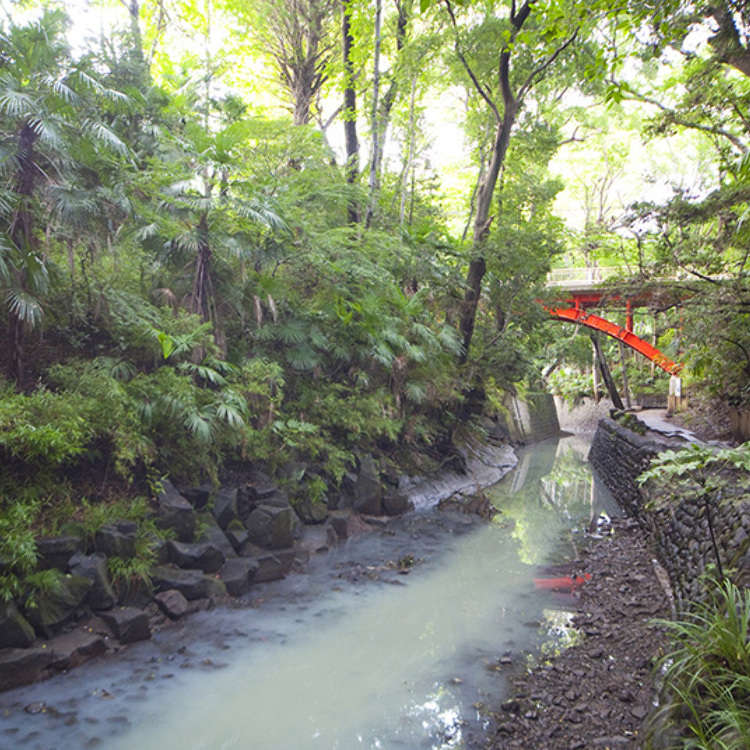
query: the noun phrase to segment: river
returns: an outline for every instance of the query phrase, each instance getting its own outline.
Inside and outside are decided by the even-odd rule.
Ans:
[[[461,514],[424,510],[403,517],[313,559],[305,571],[253,589],[247,606],[201,613],[143,643],[43,683],[0,694],[0,749],[5,750],[81,750],[94,747],[115,750],[408,750],[476,747],[488,720],[485,708],[496,706],[507,692],[507,673],[544,642],[555,647],[556,633],[564,631],[569,595],[535,591],[533,579],[541,566],[574,558],[576,533],[601,512],[616,513],[616,506],[585,463],[586,443],[576,436],[537,444],[520,452],[517,468],[487,492],[500,512],[490,524]]]

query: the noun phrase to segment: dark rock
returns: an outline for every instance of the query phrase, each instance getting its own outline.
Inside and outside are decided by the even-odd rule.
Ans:
[[[346,539],[357,534],[371,531],[372,527],[361,518],[358,514],[348,510],[339,510],[329,514],[329,521],[336,534],[339,539]]]
[[[52,651],[53,657],[51,665],[54,669],[65,670],[76,667],[90,659],[105,653],[107,648],[105,640],[101,634],[79,628],[71,632],[62,634],[50,640],[47,646]]]
[[[24,648],[30,646],[35,637],[34,629],[24,617],[18,609],[13,601],[7,602],[0,601],[0,648]]]
[[[163,489],[158,499],[158,523],[161,528],[173,529],[179,540],[187,542],[192,541],[196,522],[196,516],[193,508],[190,504],[176,489],[169,480],[164,480]]]
[[[111,609],[116,602],[116,596],[108,574],[107,565],[107,558],[102,554],[86,555],[79,553],[71,558],[69,562],[70,569],[73,574],[89,579],[92,584],[87,596],[87,602],[92,609],[101,610]]]
[[[294,561],[295,553],[294,549],[286,549],[263,553],[254,558],[250,558],[257,562],[258,567],[253,578],[254,583],[266,582],[281,579],[290,571]]]
[[[66,575],[61,577],[55,586],[47,591],[40,591],[35,594],[35,606],[25,606],[25,615],[37,631],[43,633],[49,637],[52,633],[54,628],[72,618],[76,610],[83,602],[92,585],[91,581],[87,578],[75,575]]]
[[[386,514],[390,516],[400,515],[413,509],[413,505],[406,494],[395,492],[390,492],[384,495],[382,502],[383,509]]]
[[[222,488],[213,496],[213,503],[211,511],[218,524],[222,529],[226,529],[233,520],[238,518],[237,494],[237,489],[228,489]]]
[[[231,526],[226,530],[226,537],[230,542],[235,552],[239,553],[243,546],[248,540],[248,533],[244,526],[238,529]]]
[[[73,535],[64,535],[66,536],[47,537],[36,539],[37,565],[39,569],[56,569],[67,573],[69,560],[75,553],[83,550],[83,541],[81,537]]]
[[[200,543],[208,543],[219,549],[224,555],[225,559],[229,559],[237,555],[232,544],[210,513],[204,513],[199,516],[199,527],[201,530],[196,540]]]
[[[226,595],[226,590],[224,584],[216,578],[205,574],[199,570],[185,570],[168,566],[156,566],[152,571],[151,576],[155,589],[160,592],[170,589],[176,589],[188,600]]]
[[[244,521],[255,508],[261,503],[275,494],[278,490],[277,485],[273,482],[269,476],[262,472],[255,471],[245,485],[239,488],[237,498],[239,517]]]
[[[354,510],[367,515],[382,515],[382,488],[376,464],[372,455],[368,454],[360,460],[360,469],[354,486],[353,505]]]
[[[48,648],[38,647],[37,648],[11,649],[0,650],[0,691],[14,688],[31,683],[41,678],[45,669],[49,667],[53,660],[52,650]]]
[[[219,548],[209,542],[191,543],[186,543],[169,540],[168,545],[170,561],[182,568],[199,569],[208,573],[217,572],[225,562],[225,556]]]
[[[112,610],[101,614],[101,617],[108,626],[110,626],[116,638],[123,644],[149,639],[151,634],[147,612],[134,607],[117,607]]]
[[[312,501],[309,499],[305,499],[295,504],[294,509],[301,521],[306,524],[317,524],[322,523],[326,520],[328,513],[327,500]]]
[[[228,593],[233,596],[240,596],[248,591],[256,573],[260,569],[260,564],[256,559],[250,558],[234,558],[226,561],[220,572],[220,576],[226,587]]]
[[[96,552],[103,554],[109,557],[132,558],[135,554],[137,527],[134,522],[121,521],[116,523],[104,525],[96,531],[94,544]]]
[[[182,496],[197,510],[202,510],[207,506],[214,488],[210,483],[204,483],[197,487],[193,487],[182,490]]]
[[[274,549],[289,547],[294,543],[294,513],[291,507],[278,507],[263,504],[258,506],[247,519],[246,524],[250,541],[263,547]]]
[[[175,620],[185,615],[188,609],[188,601],[179,590],[170,589],[159,593],[155,595],[154,599],[161,611],[171,619]]]

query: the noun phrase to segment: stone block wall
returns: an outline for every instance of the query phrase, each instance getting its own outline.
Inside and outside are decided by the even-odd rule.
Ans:
[[[661,451],[683,447],[672,440],[662,440],[640,435],[607,418],[600,424],[594,439],[589,457],[597,472],[618,501],[629,514],[637,518],[651,533],[657,554],[669,575],[674,589],[678,607],[682,609],[689,601],[700,599],[704,592],[700,576],[715,560],[704,503],[700,498],[685,499],[657,512],[647,507],[660,490],[654,485],[639,486],[635,479],[647,467],[651,458]],[[722,565],[739,585],[750,586],[750,502],[730,498],[727,492],[727,499],[719,506],[712,500],[709,509]],[[737,472],[727,477],[736,494],[749,485],[748,475]]]
[[[638,475],[647,469],[652,458],[666,449],[677,447],[673,442],[640,435],[626,428],[609,418],[600,420],[589,454],[589,459],[599,475],[620,505],[632,516],[639,518],[643,501],[639,487],[635,480]]]

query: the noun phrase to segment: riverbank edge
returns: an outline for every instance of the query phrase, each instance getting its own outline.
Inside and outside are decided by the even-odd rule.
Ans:
[[[65,673],[95,658],[112,658],[126,650],[131,643],[149,639],[155,633],[182,623],[195,613],[219,607],[242,607],[252,593],[239,596],[224,594],[189,601],[179,618],[172,619],[153,602],[141,609],[125,606],[114,607],[115,617],[131,618],[132,613],[138,613],[138,634],[129,633],[127,638],[118,638],[118,622],[107,622],[100,614],[94,613],[81,618],[63,632],[50,639],[37,638],[28,648],[0,648],[0,694]],[[433,476],[404,477],[403,490],[417,511],[432,507],[439,509],[444,501],[449,501],[448,509],[483,515],[472,500],[481,496],[482,490],[496,483],[515,467],[518,460],[513,445],[506,443],[499,445],[490,443],[474,447],[466,446],[461,450],[466,466],[465,474],[446,469]],[[295,547],[294,559],[289,572],[298,574],[315,554],[326,554],[331,547],[351,536],[375,531],[411,511],[391,516],[372,516],[349,509],[345,534],[333,533],[319,525],[304,525],[316,538],[299,540]],[[315,534],[315,528],[324,530],[323,536]]]
[[[654,665],[661,653],[666,639],[654,618],[669,618],[671,609],[663,573],[657,562],[648,536],[634,518],[613,520],[611,533],[604,536],[586,535],[578,558],[570,568],[588,573],[592,578],[579,591],[573,622],[580,635],[579,643],[549,657],[539,655],[537,664],[527,671],[518,672],[511,680],[510,697],[492,715],[495,725],[484,746],[490,750],[541,748],[559,750],[584,750],[591,748],[640,748],[644,722],[653,709],[657,692],[654,679]]]

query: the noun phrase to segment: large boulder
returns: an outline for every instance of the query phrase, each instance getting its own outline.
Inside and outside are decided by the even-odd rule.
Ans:
[[[226,560],[236,556],[235,549],[225,533],[219,526],[213,516],[209,513],[202,513],[198,518],[198,526],[200,531],[197,537],[196,541],[200,543],[208,543],[219,549],[223,554]]]
[[[253,543],[265,548],[276,549],[290,547],[294,542],[295,520],[295,514],[290,506],[281,507],[263,504],[258,506],[248,517],[245,523],[248,531],[249,540]]]
[[[116,602],[117,598],[108,574],[107,559],[104,555],[99,553],[88,555],[78,553],[70,559],[69,563],[71,574],[89,579],[92,584],[87,597],[87,602],[92,609],[99,610],[104,610],[112,608]]]
[[[327,503],[326,499],[315,501],[305,498],[295,504],[294,509],[301,521],[306,524],[318,524],[322,523],[326,520],[328,513]]]
[[[220,572],[220,576],[226,587],[228,593],[233,596],[240,596],[244,594],[248,591],[256,573],[260,566],[257,560],[252,558],[234,558],[226,561]]]
[[[51,664],[54,658],[52,649],[47,648],[41,647],[17,649],[13,648],[0,650],[0,691],[7,690],[31,683],[41,678],[44,672]]]
[[[96,531],[94,545],[96,551],[108,557],[116,557],[127,559],[135,556],[136,548],[137,524],[133,521],[120,520],[114,523],[104,525]]]
[[[226,594],[226,589],[223,583],[216,578],[205,574],[199,570],[185,570],[168,566],[156,566],[151,573],[151,578],[155,589],[159,592],[174,589],[178,591],[188,600],[222,596]]]
[[[63,572],[67,572],[69,559],[78,552],[83,550],[83,541],[81,537],[74,535],[63,535],[65,536],[45,537],[36,540],[37,564],[38,569],[57,569]]]
[[[227,529],[225,533],[226,537],[230,542],[235,552],[239,553],[243,546],[249,539],[247,530],[242,523],[235,521]]]
[[[267,582],[284,578],[291,568],[295,558],[295,549],[281,549],[278,550],[262,552],[256,556],[248,559],[255,561],[258,567],[253,577],[253,583]]]
[[[237,500],[239,517],[244,521],[257,506],[273,495],[278,492],[278,488],[268,475],[258,470],[255,470],[245,484],[238,489]]]
[[[154,600],[162,612],[173,621],[185,615],[188,610],[188,603],[183,594],[176,590],[170,589],[159,593],[155,595]]]
[[[238,507],[237,498],[238,492],[236,488],[231,489],[223,488],[216,492],[214,496],[211,511],[218,524],[222,529],[226,529],[232,521],[238,518]]]
[[[224,553],[216,546],[210,542],[188,543],[173,541],[169,541],[168,545],[170,561],[182,568],[199,569],[207,573],[217,572],[221,567],[226,559]]]
[[[209,483],[204,483],[199,486],[183,489],[181,493],[184,498],[197,510],[202,510],[207,506],[212,494],[214,490],[213,486]]]
[[[71,632],[62,634],[54,638],[47,644],[47,648],[51,649],[53,656],[51,667],[58,670],[67,670],[79,665],[90,659],[105,653],[107,649],[106,641],[102,635],[83,628],[79,627]]]
[[[196,515],[192,506],[177,490],[169,480],[164,480],[161,493],[158,498],[158,517],[157,522],[160,528],[173,529],[179,541],[187,542],[192,541],[196,523]]]
[[[382,498],[383,492],[376,463],[372,455],[367,454],[360,461],[360,469],[353,490],[353,508],[360,513],[368,515],[382,515]]]
[[[383,496],[382,503],[383,510],[386,515],[393,516],[400,515],[413,509],[413,504],[407,495],[404,493],[393,491],[387,493]]]
[[[123,644],[149,639],[151,634],[147,612],[135,607],[126,606],[117,608],[101,614],[101,618],[111,629],[116,638]]]
[[[368,532],[372,530],[372,526],[365,522],[358,514],[348,510],[338,510],[329,514],[329,526],[334,530],[336,538],[340,540],[347,539],[358,534]]]
[[[18,609],[13,601],[7,602],[0,600],[0,649],[5,648],[25,648],[32,644],[35,637],[34,629]]]
[[[92,582],[87,578],[70,574],[61,577],[57,583],[48,590],[36,592],[33,600],[29,600],[24,608],[24,614],[37,631],[43,633],[48,637],[52,636],[53,629],[71,619],[83,602],[92,586]]]

